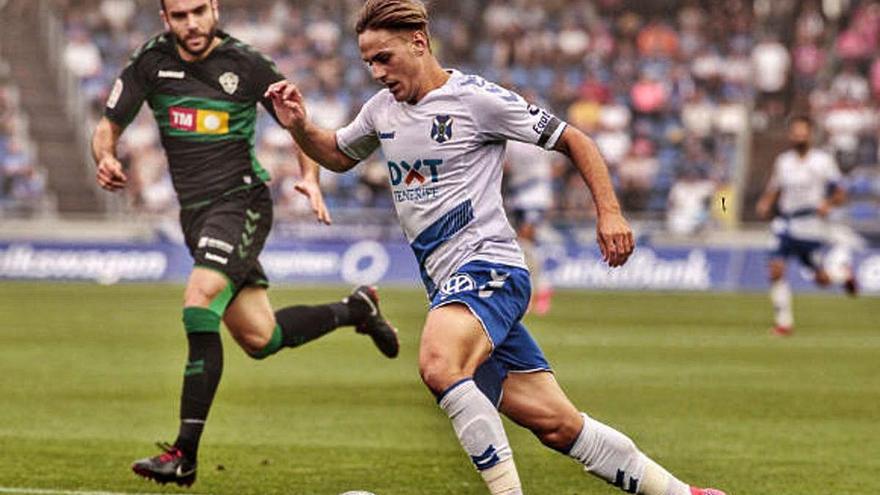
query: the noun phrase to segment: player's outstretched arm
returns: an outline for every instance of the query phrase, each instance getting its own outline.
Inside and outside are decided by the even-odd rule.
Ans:
[[[592,194],[597,210],[597,240],[604,259],[611,267],[622,266],[634,250],[634,242],[632,230],[623,216],[611,182],[607,166],[594,142],[586,134],[568,125],[554,148],[569,157],[582,176]]]
[[[304,99],[297,87],[289,81],[279,81],[269,86],[264,96],[270,98],[279,121],[291,134],[294,139],[303,151],[322,166],[335,172],[344,172],[355,166],[357,162],[343,153],[337,146],[335,132],[321,128],[310,121],[308,117]]]
[[[772,212],[773,208],[777,201],[780,193],[779,189],[776,185],[774,180],[771,178],[764,191],[756,204],[755,209],[758,217],[765,220],[769,218]]]
[[[319,176],[319,166],[299,148],[295,151],[300,165],[302,179],[297,182],[294,186],[296,191],[302,194],[308,198],[313,212],[316,216],[319,222],[329,225],[332,223],[332,219],[324,201],[320,187]]]
[[[127,178],[123,171],[123,167],[116,157],[116,147],[123,128],[111,121],[107,117],[103,117],[98,123],[93,134],[91,145],[93,157],[97,166],[96,179],[101,188],[112,192],[124,188],[127,183]]]

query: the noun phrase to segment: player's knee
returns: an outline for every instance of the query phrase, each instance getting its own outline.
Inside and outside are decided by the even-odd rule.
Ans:
[[[184,293],[184,307],[208,307],[214,299],[218,296],[222,289],[223,288],[214,288],[196,284],[194,284],[187,287]]]
[[[449,361],[440,353],[427,352],[420,355],[419,364],[419,371],[423,382],[434,394],[439,395],[457,380],[456,373]]]
[[[531,428],[533,432],[544,445],[558,451],[566,451],[575,441],[580,433],[582,427],[582,423],[578,415],[573,416],[569,414],[550,412],[536,425]]]
[[[781,279],[784,275],[784,264],[778,263],[773,261],[769,266],[769,276],[772,281],[776,281]]]
[[[253,335],[242,339],[239,343],[246,354],[253,359],[261,360],[268,356],[262,352],[269,343],[269,338],[261,335]]]

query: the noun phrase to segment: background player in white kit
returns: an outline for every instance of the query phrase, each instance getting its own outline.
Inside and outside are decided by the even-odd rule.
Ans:
[[[619,208],[604,163],[593,141],[547,112],[529,105],[519,96],[477,77],[444,70],[431,52],[425,6],[417,0],[368,0],[361,10],[356,28],[361,53],[376,80],[386,87],[369,100],[352,123],[334,133],[309,122],[301,93],[289,82],[278,82],[267,90],[279,117],[305,152],[325,167],[339,172],[350,169],[380,146],[388,161],[389,177],[400,223],[418,259],[431,305],[421,340],[419,362],[421,376],[451,420],[456,434],[493,494],[522,494],[522,488],[497,408],[515,422],[530,429],[545,445],[576,458],[588,471],[629,492],[653,495],[716,495],[722,492],[689,487],[645,456],[628,437],[578,411],[559,387],[539,347],[520,321],[528,304],[530,285],[523,258],[502,207],[501,182],[503,155],[508,138],[560,151],[570,157],[591,189],[598,211],[597,237],[603,256],[610,266],[621,266],[633,250],[633,235]]]
[[[770,296],[775,311],[773,333],[783,336],[790,335],[793,330],[792,293],[785,276],[786,260],[790,257],[797,257],[802,264],[813,272],[816,284],[825,287],[833,282],[823,265],[822,255],[829,243],[830,226],[827,218],[831,209],[845,202],[845,192],[839,184],[841,173],[833,157],[827,152],[812,147],[812,121],[806,116],[799,116],[792,119],[789,128],[789,140],[793,148],[777,156],[771,177],[763,194],[756,205],[758,216],[768,218],[776,205],[777,214],[771,227],[778,243],[770,256],[768,268],[771,285]],[[845,290],[853,296],[857,291],[857,285],[852,270],[847,270],[842,280],[834,281],[843,284]]]
[[[547,212],[552,206],[553,191],[552,186],[554,159],[559,155],[528,143],[517,141],[509,141],[506,148],[506,162],[505,173],[507,184],[507,200],[519,244],[522,249],[530,274],[534,291],[529,310],[536,314],[545,314],[550,310],[552,294],[552,286],[543,273],[543,259],[538,248],[538,232],[545,222]]]

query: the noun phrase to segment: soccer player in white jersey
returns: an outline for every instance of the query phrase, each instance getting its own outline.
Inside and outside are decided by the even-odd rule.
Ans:
[[[823,266],[822,254],[828,244],[829,226],[827,219],[830,209],[845,202],[845,193],[839,184],[841,174],[834,159],[829,153],[812,147],[812,123],[809,117],[799,116],[792,119],[789,126],[789,138],[792,148],[777,156],[770,180],[756,206],[758,216],[768,219],[775,206],[777,214],[771,227],[776,239],[776,247],[771,253],[768,268],[771,283],[770,296],[774,310],[774,325],[772,330],[776,335],[785,336],[792,334],[794,324],[791,289],[785,277],[786,259],[795,256],[802,264],[813,272],[816,284],[824,288],[833,282]],[[857,285],[851,269],[840,282],[850,295],[856,295]]]
[[[540,349],[520,321],[529,301],[530,283],[521,252],[503,210],[500,188],[505,141],[516,139],[569,155],[591,189],[598,210],[597,237],[604,258],[611,267],[623,265],[633,249],[633,236],[615,198],[606,167],[593,141],[544,110],[530,106],[519,96],[481,78],[442,69],[430,48],[427,12],[419,0],[368,0],[361,9],[356,29],[362,57],[383,89],[367,102],[353,122],[335,132],[319,128],[309,120],[302,95],[293,83],[279,82],[267,90],[280,119],[306,153],[328,169],[345,172],[381,147],[387,161],[393,197],[400,222],[417,258],[431,302],[421,339],[419,361],[421,377],[451,421],[455,432],[492,494],[521,495],[522,489],[499,411],[533,432],[546,445],[574,458],[590,472],[628,492],[652,495],[716,495],[722,492],[689,487],[643,454],[627,436],[578,411],[558,385]]]
[[[544,223],[548,211],[552,206],[552,170],[555,153],[529,143],[517,141],[509,141],[506,150],[506,162],[505,173],[507,177],[508,203],[517,237],[518,242],[523,252],[525,261],[529,270],[534,291],[529,310],[537,315],[545,314],[551,309],[552,287],[549,282],[543,275],[543,260],[537,247],[537,237],[538,231]]]

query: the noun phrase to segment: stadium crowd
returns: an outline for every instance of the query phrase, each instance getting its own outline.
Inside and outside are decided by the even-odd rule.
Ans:
[[[34,152],[34,146],[29,136],[27,117],[21,107],[19,89],[11,77],[8,65],[0,57],[0,217],[10,214],[19,215],[31,215],[45,211],[47,207],[48,198],[45,172],[37,165]]]
[[[854,0],[833,27],[818,2],[684,1],[677,10],[637,14],[625,0],[466,0],[433,3],[432,33],[442,61],[463,71],[481,74],[542,103],[595,138],[607,161],[626,211],[659,218],[669,211],[671,228],[686,232],[698,229],[709,220],[707,206],[716,192],[732,183],[738,164],[738,137],[784,117],[795,109],[807,110],[815,116],[851,181],[850,188],[867,199],[867,214],[877,214],[880,182],[877,178],[880,81],[880,1]],[[281,72],[302,87],[317,122],[333,129],[346,123],[376,88],[360,60],[350,21],[356,0],[235,2],[229,0],[220,7],[224,29],[274,58]],[[99,116],[113,79],[130,54],[160,28],[154,0],[61,0],[66,14],[68,65],[80,78],[94,116]],[[123,137],[124,153],[135,185],[128,191],[136,208],[150,212],[173,211],[175,200],[153,121],[143,112]],[[258,157],[275,178],[272,185],[280,214],[297,214],[307,208],[292,191],[298,169],[292,161],[292,140],[263,113],[258,130]],[[345,175],[324,174],[322,179],[330,207],[390,207],[383,163],[377,159]],[[558,166],[554,175],[554,218],[589,215],[589,196],[571,167]],[[791,35],[781,28],[785,19],[796,19]]]

